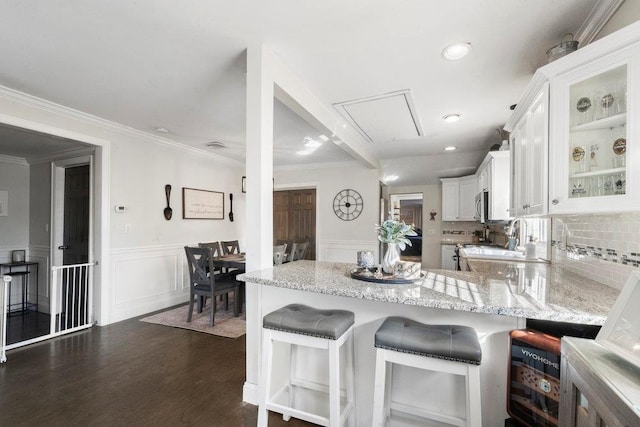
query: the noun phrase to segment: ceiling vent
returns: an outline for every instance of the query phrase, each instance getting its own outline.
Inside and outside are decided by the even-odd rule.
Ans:
[[[412,101],[410,90],[403,90],[381,95],[334,104],[335,108],[369,141],[373,143],[412,139],[424,135]]]

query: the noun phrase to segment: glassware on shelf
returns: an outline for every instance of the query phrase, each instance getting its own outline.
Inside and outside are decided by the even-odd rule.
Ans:
[[[614,176],[615,190],[614,194],[625,194],[626,192],[626,178],[624,173],[619,174]]]
[[[578,125],[587,123],[593,120],[593,114],[594,110],[592,101],[590,97],[586,96],[583,96],[578,99],[576,104],[576,108],[578,112],[578,116],[576,124]]]
[[[622,168],[626,167],[626,139],[624,136],[624,129],[621,134],[615,139],[612,145],[613,155],[613,168]]]
[[[589,166],[589,171],[594,171],[598,170],[598,157],[599,144],[593,144],[591,145],[590,145]]]
[[[575,198],[588,196],[589,192],[587,185],[587,181],[583,178],[576,178],[571,181],[572,185],[570,189],[570,197]]]
[[[615,89],[618,106],[618,113],[623,113],[627,111],[627,87],[625,81],[621,81],[616,84],[616,89]]]
[[[604,194],[607,195],[611,195],[615,194],[615,178],[613,175],[609,175],[604,177]]]
[[[586,151],[584,146],[574,146],[571,150],[571,173],[575,174],[576,173],[583,173],[588,171],[585,156],[586,158]]]

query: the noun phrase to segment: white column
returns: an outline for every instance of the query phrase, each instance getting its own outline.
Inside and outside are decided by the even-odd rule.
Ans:
[[[246,209],[247,242],[246,249],[246,270],[251,271],[267,268],[273,265],[273,149],[273,121],[274,83],[269,64],[268,53],[262,45],[252,45],[247,50],[247,61],[246,138],[246,182],[247,186]],[[247,352],[246,381],[244,387],[244,401],[257,404],[257,388],[260,376],[259,368],[260,358],[255,356],[260,354],[261,321],[263,314],[259,305],[261,288],[257,285],[246,283]]]

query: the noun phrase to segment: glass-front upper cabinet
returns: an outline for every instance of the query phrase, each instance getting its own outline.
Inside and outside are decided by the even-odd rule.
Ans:
[[[570,86],[570,103],[569,146],[570,152],[568,160],[569,175],[568,198],[595,197],[610,195],[626,194],[626,155],[627,93],[627,66],[623,65]]]
[[[637,64],[638,49],[635,45],[586,64],[559,76],[553,82],[552,110],[557,113],[551,117],[550,152],[550,213],[605,212],[634,209],[640,207],[638,174],[636,158],[638,154],[636,130],[640,124],[640,117],[637,112],[636,90],[634,86],[640,83]]]

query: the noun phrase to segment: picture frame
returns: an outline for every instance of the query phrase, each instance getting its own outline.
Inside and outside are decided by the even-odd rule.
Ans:
[[[22,263],[26,261],[25,257],[26,251],[24,250],[13,250],[12,253],[12,262],[15,263]]]
[[[224,220],[224,193],[215,191],[188,188],[182,187],[182,196],[183,219],[205,219]]]
[[[640,302],[640,272],[632,272],[607,317],[606,321],[596,337],[595,341],[611,351],[637,366],[640,367],[640,310],[637,309]]]

